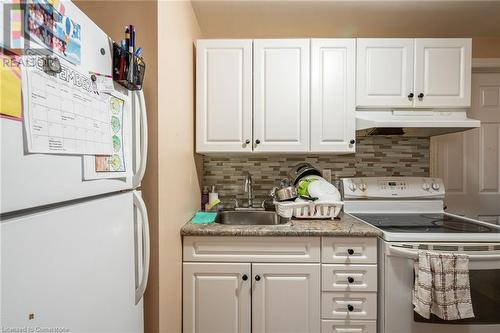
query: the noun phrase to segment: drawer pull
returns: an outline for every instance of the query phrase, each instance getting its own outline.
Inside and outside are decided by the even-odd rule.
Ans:
[[[347,251],[349,255],[353,255],[354,254],[354,250],[352,249],[348,249]]]
[[[347,304],[347,309],[350,313],[351,312],[354,310],[354,306],[353,306],[349,304],[348,306]]]
[[[347,279],[348,283],[351,284],[354,282],[354,278],[349,276]]]

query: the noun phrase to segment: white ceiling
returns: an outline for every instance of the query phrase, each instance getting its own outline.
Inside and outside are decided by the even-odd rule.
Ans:
[[[281,1],[227,1],[193,0],[192,4],[201,30],[205,38],[312,37],[476,37],[500,37],[500,1],[437,1],[433,0],[415,1],[406,0],[402,1]]]

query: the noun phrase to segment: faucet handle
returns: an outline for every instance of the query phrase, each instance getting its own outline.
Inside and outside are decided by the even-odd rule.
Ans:
[[[239,203],[237,198],[234,198],[236,199],[232,199],[234,200],[234,204],[235,208],[239,208]]]

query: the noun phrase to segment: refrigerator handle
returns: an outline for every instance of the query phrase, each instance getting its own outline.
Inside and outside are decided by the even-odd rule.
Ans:
[[[133,198],[134,204],[138,209],[139,212],[142,219],[142,230],[141,234],[143,242],[143,257],[141,258],[143,262],[143,266],[141,279],[135,292],[135,305],[139,302],[143,296],[146,288],[149,273],[150,255],[150,243],[149,224],[146,206],[142,198],[137,191],[133,191]]]
[[[138,168],[135,173],[133,179],[133,186],[134,188],[139,186],[145,173],[146,165],[147,161],[148,139],[148,130],[146,109],[144,95],[143,90],[137,91],[139,102],[140,122],[140,159]]]

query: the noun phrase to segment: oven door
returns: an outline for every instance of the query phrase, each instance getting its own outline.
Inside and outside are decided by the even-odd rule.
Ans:
[[[419,333],[423,332],[458,333],[466,333],[500,332],[500,244],[444,244],[388,243],[380,241],[380,253],[385,255],[380,257],[380,289],[381,295],[379,303],[380,333]],[[412,292],[414,281],[414,274],[413,263],[417,257],[419,248],[427,248],[435,251],[467,253],[470,257],[469,268],[470,272],[471,296],[475,318],[465,320],[449,321],[443,321],[436,317],[429,320],[424,319],[413,311],[412,298]]]

